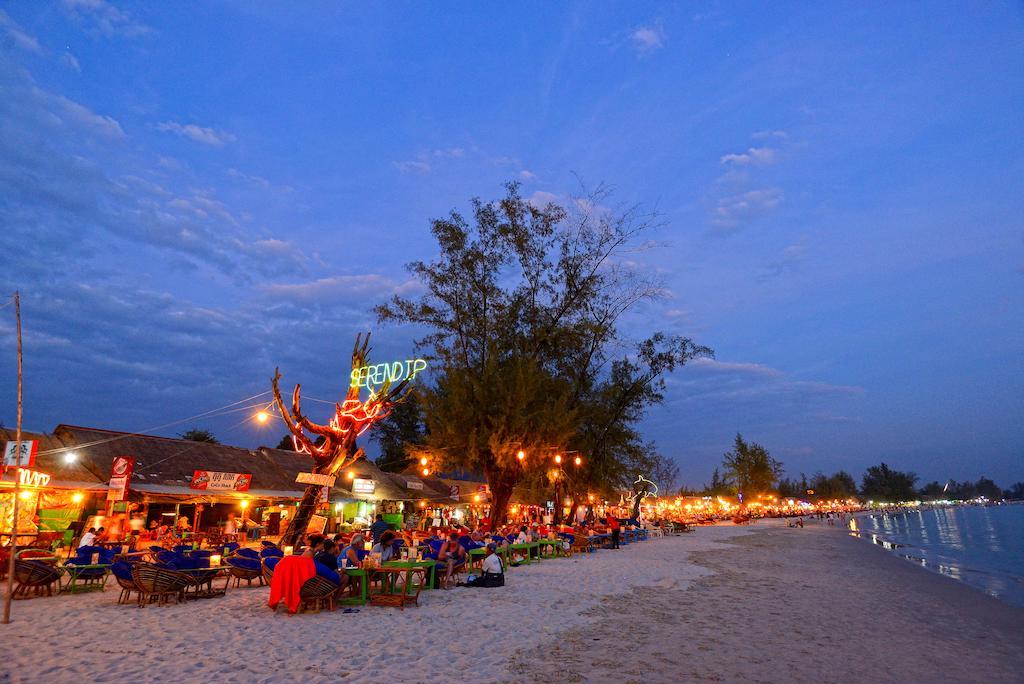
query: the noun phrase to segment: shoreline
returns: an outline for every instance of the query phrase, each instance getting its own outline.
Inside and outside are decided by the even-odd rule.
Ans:
[[[730,539],[727,550],[695,554],[693,560],[711,572],[685,589],[661,591],[640,587],[605,602],[590,613],[590,624],[561,634],[544,657],[517,663],[517,680],[595,682],[703,681],[799,682],[843,681],[956,682],[1018,682],[1024,667],[1024,610],[1003,602],[957,580],[919,568],[878,547],[850,537],[847,528],[812,524],[800,531],[773,521],[752,525],[753,534]]]

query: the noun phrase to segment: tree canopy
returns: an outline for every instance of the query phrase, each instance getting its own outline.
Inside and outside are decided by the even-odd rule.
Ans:
[[[919,476],[911,472],[903,472],[890,469],[884,462],[877,466],[869,467],[864,474],[862,480],[861,493],[863,497],[885,502],[896,502],[912,500],[916,497],[915,484]]]
[[[211,431],[204,429],[194,428],[180,434],[179,437],[182,439],[191,441],[218,444],[220,443]]]
[[[735,492],[750,496],[771,491],[782,474],[782,464],[771,456],[765,447],[753,442],[748,444],[738,432],[735,438],[733,450],[723,455],[723,467],[726,479]]]
[[[409,449],[421,441],[424,433],[419,394],[414,388],[400,401],[394,404],[391,413],[376,424],[371,436],[380,446],[382,452],[376,460],[376,466],[387,472],[402,472],[413,460]]]
[[[517,183],[508,183],[504,198],[489,203],[474,198],[470,220],[455,211],[431,224],[440,252],[437,260],[407,265],[426,292],[416,300],[398,296],[375,309],[381,322],[413,323],[426,331],[418,343],[434,364],[434,385],[423,395],[423,416],[428,430],[419,449],[445,464],[484,471],[493,495],[492,513],[500,519],[516,483],[545,478],[569,485],[564,491],[574,498],[590,487],[618,487],[665,463],[635,427],[649,406],[663,400],[664,375],[711,351],[687,338],[656,333],[636,344],[619,333],[621,317],[640,303],[660,296],[659,285],[631,267],[627,255],[653,218],[633,208],[612,211],[601,206],[610,197],[604,190],[564,207],[554,203],[539,207],[521,197]],[[582,465],[563,465],[566,478],[551,477],[553,454],[571,450],[583,455]]]

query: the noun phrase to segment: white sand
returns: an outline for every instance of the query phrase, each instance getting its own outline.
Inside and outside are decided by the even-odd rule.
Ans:
[[[266,607],[268,588],[231,588],[226,597],[163,607],[116,606],[118,589],[111,578],[106,592],[15,601],[12,624],[0,629],[5,654],[0,680],[16,682],[198,681],[217,682],[350,681],[517,680],[521,669],[549,647],[559,633],[594,622],[596,616],[583,614],[601,607],[602,599],[638,587],[651,587],[654,595],[684,589],[709,571],[692,563],[690,554],[728,548],[719,542],[747,533],[751,528],[703,527],[693,534],[633,544],[616,551],[604,551],[510,569],[505,588],[422,592],[419,608],[395,609],[364,606],[358,614],[331,612],[287,616],[281,607],[276,615]]]

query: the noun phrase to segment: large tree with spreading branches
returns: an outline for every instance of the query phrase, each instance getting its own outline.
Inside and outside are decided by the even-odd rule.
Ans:
[[[422,396],[427,433],[418,450],[438,463],[483,471],[492,492],[492,519],[503,520],[514,485],[521,483],[565,483],[560,490],[575,499],[588,490],[626,486],[639,472],[658,467],[664,461],[640,436],[635,426],[648,407],[662,400],[665,375],[697,356],[713,353],[689,339],[657,333],[640,342],[632,342],[620,334],[621,318],[637,306],[661,295],[660,285],[631,265],[642,233],[654,218],[634,208],[611,210],[601,206],[610,196],[604,189],[561,206],[553,202],[541,207],[521,197],[517,183],[509,183],[504,198],[490,202],[474,199],[470,218],[455,211],[431,224],[441,254],[432,262],[415,261],[407,266],[426,291],[418,300],[398,296],[375,309],[382,322],[412,323],[427,332],[417,343],[432,360],[434,384]],[[555,453],[580,453],[580,466],[572,456],[555,468]]]

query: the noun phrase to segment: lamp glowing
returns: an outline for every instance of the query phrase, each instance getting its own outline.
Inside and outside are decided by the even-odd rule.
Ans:
[[[31,498],[32,494],[30,491],[25,490],[19,493],[19,497],[23,500],[27,501]]]
[[[420,463],[422,466],[426,466],[427,464],[427,458],[425,457],[421,457],[420,462]]]
[[[71,497],[72,502],[75,503],[79,503],[84,499],[83,494],[79,492],[75,492]]]
[[[480,497],[478,494],[473,496],[475,497],[473,498],[474,502],[478,502],[480,501]]]
[[[425,476],[427,476],[430,474],[430,470],[427,468],[423,468],[422,470],[422,474]]]
[[[562,456],[560,454],[556,454],[554,459],[556,464],[561,464],[562,460]]]
[[[260,411],[256,414],[256,418],[259,423],[265,423],[268,421],[269,417],[268,413],[264,411]]]
[[[349,471],[347,474],[348,479],[350,480],[354,480],[355,478],[355,474],[353,471]]]
[[[582,458],[578,456],[574,459],[574,462],[576,466],[580,466],[582,463]]]
[[[240,503],[240,507],[244,510],[249,506],[249,501],[243,499]]]
[[[73,451],[69,451],[64,454],[63,459],[66,464],[72,463],[76,461],[78,457],[77,453]]]
[[[525,452],[521,450],[517,452],[517,459],[522,462],[525,458]]]

